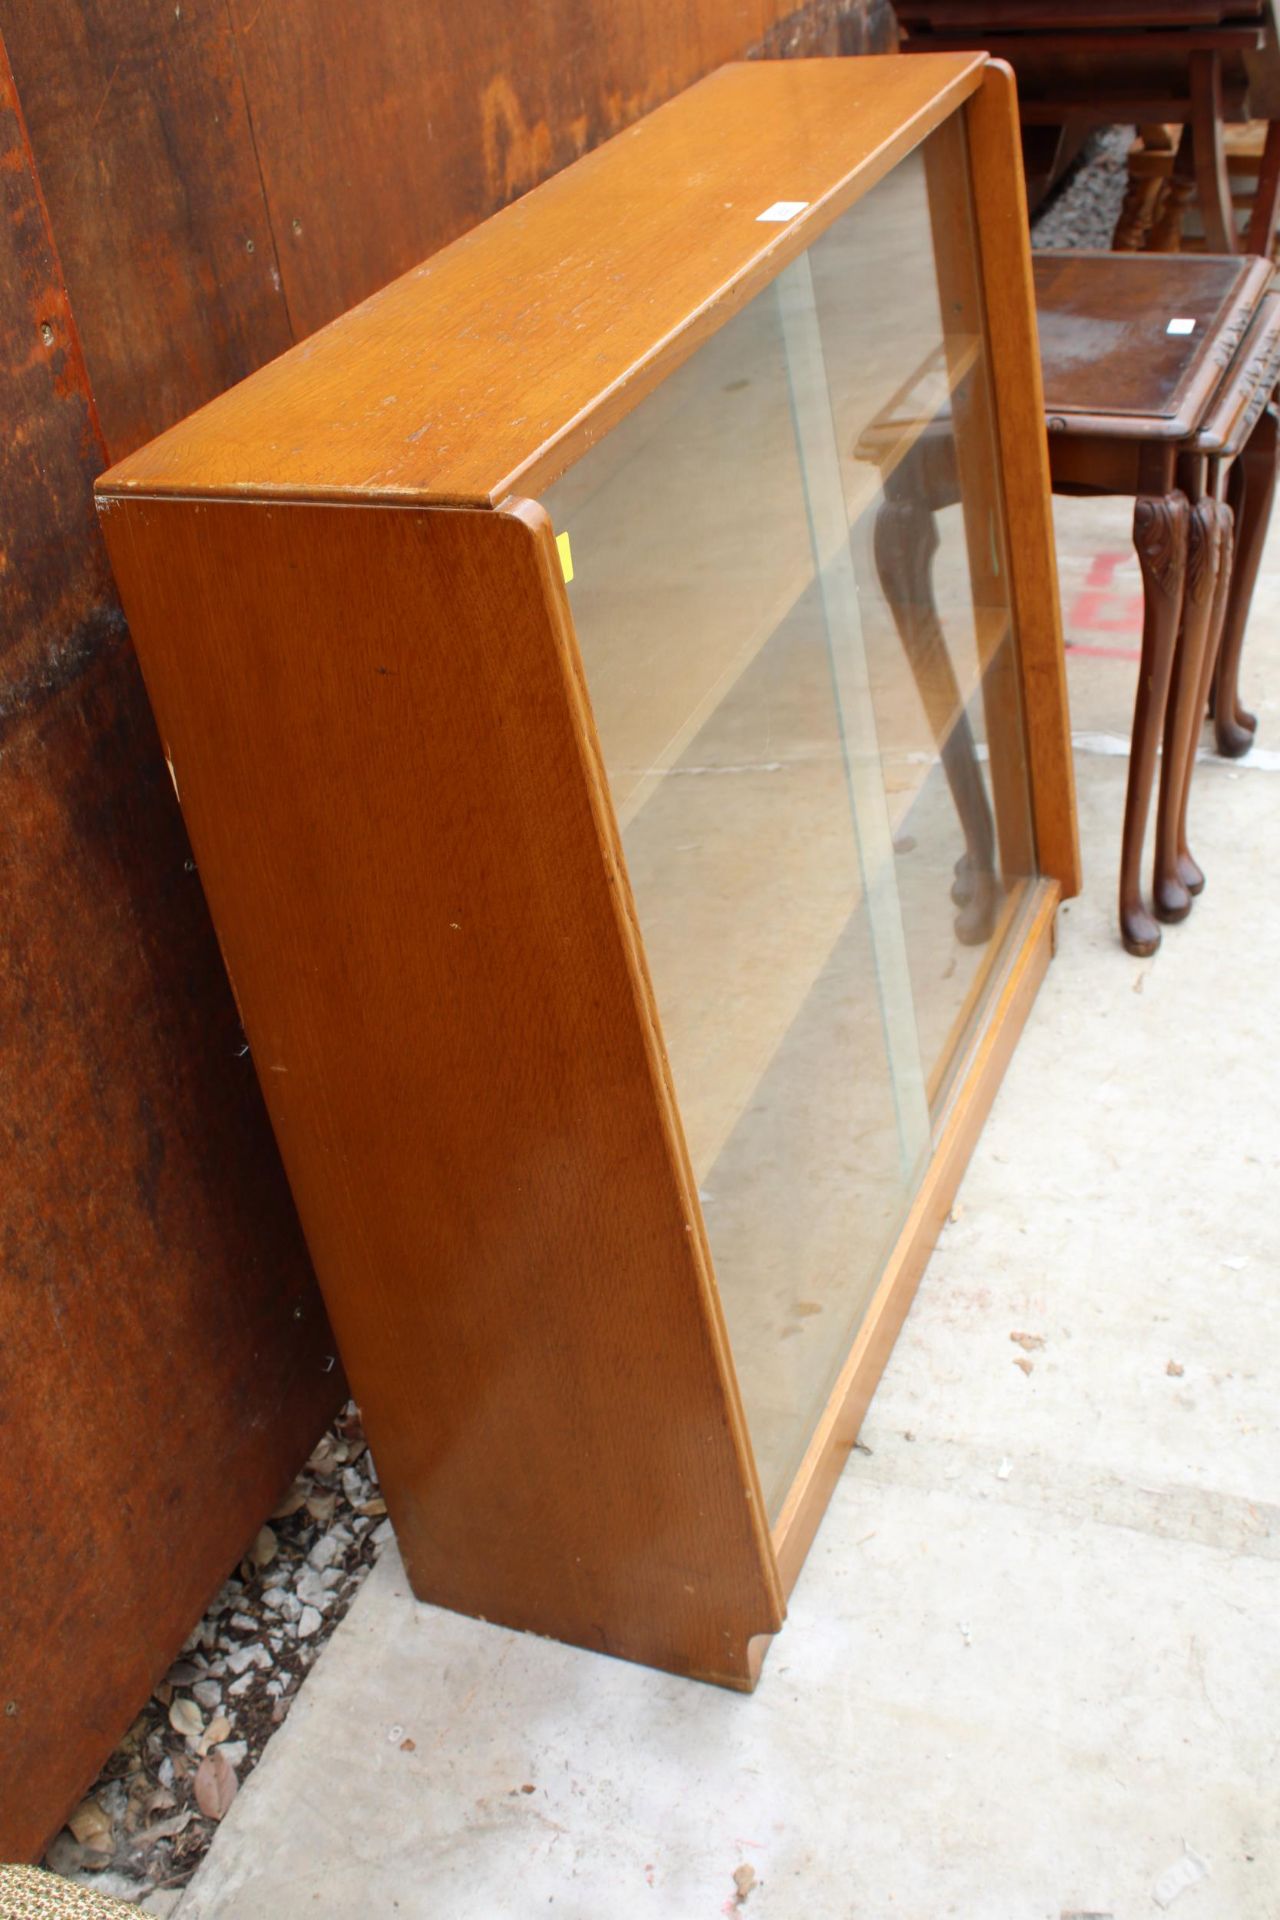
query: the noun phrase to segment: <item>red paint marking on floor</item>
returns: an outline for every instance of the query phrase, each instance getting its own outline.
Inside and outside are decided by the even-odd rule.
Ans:
[[[1141,595],[1119,595],[1086,590],[1078,594],[1073,606],[1070,625],[1096,631],[1113,632],[1131,632],[1141,627],[1143,612],[1143,599]],[[1099,610],[1106,606],[1113,610],[1109,617],[1104,617]]]
[[[1079,643],[1068,639],[1065,644],[1068,654],[1094,658],[1111,659],[1137,663],[1141,658],[1141,649],[1110,648]]]
[[[1075,596],[1066,623],[1070,633],[1082,629],[1087,632],[1133,634],[1141,630],[1143,615],[1143,596],[1115,583],[1116,572],[1132,560],[1131,551],[1099,553],[1091,562],[1085,585]],[[1139,653],[1128,649],[1087,646],[1067,639],[1070,651],[1093,657],[1137,660]]]

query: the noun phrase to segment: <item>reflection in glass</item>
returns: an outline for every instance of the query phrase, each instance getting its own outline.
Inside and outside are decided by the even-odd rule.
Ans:
[[[978,290],[968,277],[966,161],[949,121],[546,492],[547,510],[572,541],[574,619],[766,1500],[775,1517],[870,1300],[926,1162],[937,1116],[1034,870]]]

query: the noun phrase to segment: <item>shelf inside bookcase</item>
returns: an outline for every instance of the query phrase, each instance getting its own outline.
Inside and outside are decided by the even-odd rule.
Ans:
[[[818,595],[811,590],[759,654],[627,827],[624,846],[695,1171],[700,1178],[714,1163],[847,926],[862,913],[870,883],[850,814],[844,751],[832,709],[825,631]],[[883,767],[895,853],[896,880],[914,951],[945,980],[915,982],[922,1057],[930,1072],[950,1030],[951,1013],[980,954],[957,939],[950,887],[964,840],[932,739],[927,735],[900,659],[897,676],[886,670],[873,687],[889,721]],[[873,961],[868,953],[850,995],[876,1005]],[[972,648],[975,661],[1007,642],[1007,620],[997,636],[995,621]]]
[[[625,830],[756,656],[814,585],[815,565],[807,523],[797,508],[802,492],[786,393],[767,383],[740,435],[754,443],[756,485],[749,499],[723,491],[724,512],[717,511],[715,478],[722,475],[732,423],[717,415],[700,446],[695,427],[681,433],[681,460],[662,469],[658,487],[643,455],[679,408],[679,396],[664,389],[558,485],[551,503],[558,532],[568,532],[574,568],[573,602],[584,651],[589,690],[620,825]],[[840,475],[850,529],[876,508],[884,481],[949,406],[950,396],[978,359],[980,340],[966,335],[935,345],[906,384],[856,395],[844,390],[834,396],[838,417],[869,419],[892,413],[893,434],[878,436],[874,462],[848,446]],[[741,407],[748,383],[742,379],[731,399]],[[686,546],[673,530],[689,529]]]

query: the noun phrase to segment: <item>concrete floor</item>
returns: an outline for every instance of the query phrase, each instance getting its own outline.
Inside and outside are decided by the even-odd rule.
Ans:
[[[1280,1440],[1277,1045],[1280,912],[1265,877],[1280,848],[1280,532],[1255,607],[1244,676],[1263,742],[1248,762],[1199,769],[1192,841],[1209,876],[1208,893],[1152,963],[1129,960],[1116,942],[1113,899],[1134,665],[1137,577],[1123,504],[1058,503],[1088,890],[1061,915],[1059,952],[863,1431],[869,1452],[852,1455],[753,1698],[734,1696],[417,1606],[390,1550],[329,1646],[178,1910],[181,1920],[290,1920],[401,1915],[407,1920],[517,1920],[549,1910],[564,1920],[706,1920],[744,1910],[755,1920],[1042,1920],[1154,1914],[1176,1901],[1179,1920],[1272,1920],[1280,1914]]]

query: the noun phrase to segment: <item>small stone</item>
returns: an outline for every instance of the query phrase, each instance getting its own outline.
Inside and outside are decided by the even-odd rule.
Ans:
[[[222,1743],[216,1750],[232,1767],[238,1770],[247,1756],[248,1748],[246,1741],[241,1740]]]
[[[248,1693],[255,1683],[255,1673],[251,1670],[238,1679],[232,1682],[227,1690],[229,1697],[239,1698]]]
[[[304,1607],[326,1607],[328,1603],[328,1585],[321,1574],[312,1567],[305,1567],[297,1576],[297,1598]]]
[[[282,1612],[290,1596],[285,1588],[277,1586],[264,1591],[262,1598],[264,1607],[273,1612]]]
[[[294,1629],[296,1636],[300,1639],[309,1639],[318,1632],[322,1624],[321,1613],[313,1606],[308,1605],[303,1608],[301,1615]]]
[[[76,1874],[83,1868],[85,1861],[85,1850],[75,1839],[72,1833],[64,1827],[49,1846],[45,1856],[45,1863],[53,1872],[68,1878]]]
[[[257,1631],[257,1622],[251,1617],[242,1613],[234,1613],[229,1624],[232,1629],[242,1632],[253,1633]]]
[[[211,1710],[221,1705],[222,1699],[222,1688],[219,1682],[213,1679],[202,1679],[194,1683],[191,1690],[198,1703],[207,1710]]]
[[[373,1532],[372,1539],[375,1547],[380,1548],[393,1538],[393,1530],[389,1519],[381,1522],[379,1526]]]
[[[250,1666],[268,1667],[272,1664],[265,1648],[261,1643],[253,1643],[238,1647],[228,1655],[227,1664],[229,1671],[236,1675],[243,1675]]]

